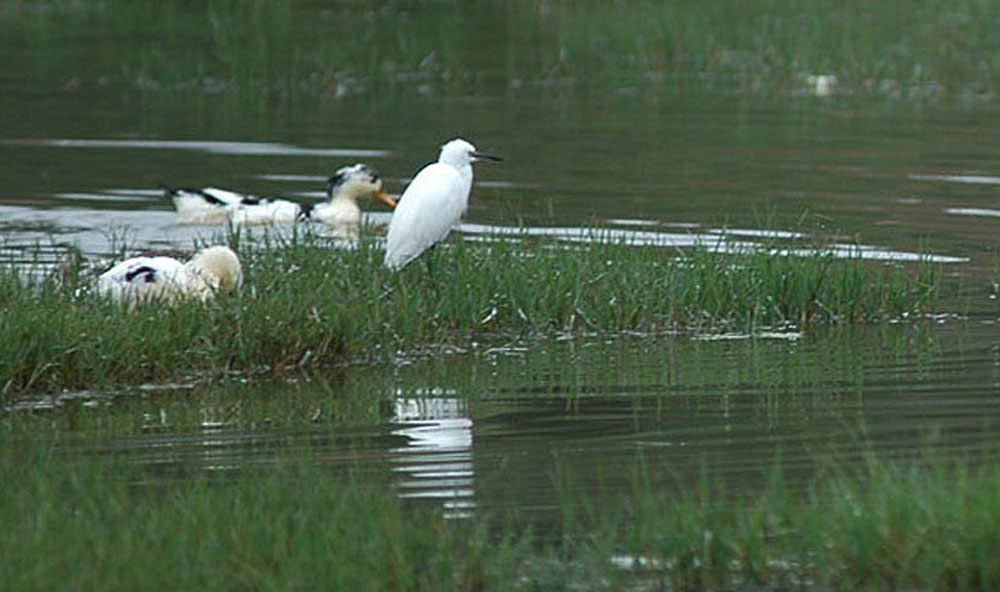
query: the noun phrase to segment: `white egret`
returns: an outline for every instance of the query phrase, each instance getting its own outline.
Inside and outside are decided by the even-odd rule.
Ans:
[[[130,258],[115,265],[98,277],[97,292],[115,300],[133,303],[146,300],[159,300],[171,302],[187,298],[197,298],[203,301],[211,299],[218,292],[236,290],[243,282],[242,267],[238,257],[230,248],[223,246],[213,246],[201,250],[185,263],[171,257],[161,256],[146,256]]]
[[[473,179],[472,164],[480,160],[503,160],[497,156],[480,152],[469,142],[459,137],[442,145],[438,161],[426,166],[417,173],[401,196],[388,228],[385,266],[393,270],[398,270],[417,257],[427,249],[444,239],[466,210]]]
[[[394,209],[397,202],[382,190],[382,181],[377,171],[368,165],[356,164],[355,165],[343,167],[328,179],[327,190],[328,200],[312,207],[308,214],[310,219],[325,224],[335,238],[356,239],[359,233],[361,210],[357,202],[358,198],[369,195]]]

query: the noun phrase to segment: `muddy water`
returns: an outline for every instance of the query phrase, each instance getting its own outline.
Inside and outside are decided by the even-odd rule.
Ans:
[[[367,161],[384,173],[390,193],[399,193],[415,170],[435,157],[440,142],[459,134],[507,160],[482,166],[462,234],[471,238],[516,231],[574,241],[589,240],[592,225],[636,245],[685,246],[726,236],[734,244],[752,244],[777,231],[793,253],[820,232],[844,254],[860,252],[880,265],[930,252],[960,296],[941,302],[942,318],[931,323],[754,335],[630,337],[475,344],[464,350],[432,351],[383,366],[348,368],[264,384],[146,386],[117,393],[73,393],[19,402],[4,412],[7,424],[60,433],[63,455],[115,453],[133,458],[155,476],[180,476],[296,457],[307,449],[334,470],[393,485],[403,497],[429,499],[457,517],[490,505],[513,504],[529,510],[555,507],[554,483],[565,476],[588,490],[625,488],[640,460],[665,482],[684,486],[703,463],[752,488],[777,457],[794,473],[808,474],[826,454],[854,457],[866,446],[890,454],[915,455],[930,445],[950,455],[993,450],[1000,421],[996,282],[1000,181],[1000,112],[987,106],[927,108],[808,98],[758,104],[732,97],[613,95],[598,99],[513,90],[488,96],[403,95],[392,100],[285,100],[271,109],[232,94],[167,96],[113,88],[72,89],[7,73],[0,81],[0,248],[7,260],[55,262],[70,244],[94,255],[113,252],[117,245],[186,247],[220,233],[220,229],[179,226],[156,184],[206,185],[319,201],[325,177],[341,165]],[[385,223],[390,213],[366,203],[370,222]]]

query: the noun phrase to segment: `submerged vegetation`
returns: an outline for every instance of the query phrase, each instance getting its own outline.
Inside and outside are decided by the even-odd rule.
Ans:
[[[994,464],[976,470],[964,462],[918,461],[891,463],[871,457],[857,469],[830,468],[802,493],[774,469],[759,493],[734,495],[707,475],[688,493],[675,494],[649,484],[649,470],[637,466],[634,488],[597,512],[587,496],[566,486],[558,526],[539,529],[526,522],[516,509],[495,508],[461,520],[447,520],[438,510],[419,504],[407,507],[388,490],[331,473],[315,458],[266,466],[259,463],[224,473],[194,471],[181,481],[164,478],[160,469],[104,454],[83,460],[62,458],[46,443],[8,445],[0,459],[0,521],[0,565],[12,590],[53,589],[80,582],[102,589],[169,589],[546,590],[586,589],[879,590],[986,590],[1000,587],[1000,476]]]
[[[236,235],[234,243],[244,262],[246,281],[241,292],[208,304],[192,302],[170,307],[153,301],[132,311],[91,293],[91,280],[75,268],[61,281],[51,278],[36,281],[14,266],[0,270],[0,300],[5,303],[5,322],[0,326],[2,393],[7,397],[26,392],[95,388],[198,376],[247,375],[363,359],[386,359],[422,346],[559,334],[639,332],[652,335],[670,331],[743,331],[817,323],[842,323],[899,318],[931,311],[939,291],[933,265],[925,262],[910,268],[879,265],[856,259],[839,259],[821,249],[803,256],[777,256],[768,248],[724,254],[714,244],[676,252],[662,248],[641,248],[600,240],[577,246],[510,238],[486,243],[459,241],[432,251],[397,274],[382,268],[382,249],[365,240],[354,250],[332,249],[316,236],[305,234],[279,238],[269,234],[252,244]]]
[[[858,93],[897,97],[992,96],[1000,89],[1000,40],[992,33],[1000,8],[994,3],[971,0],[944,2],[940,0],[829,3],[776,0],[741,2],[662,2],[635,0],[611,4],[513,0],[505,3],[445,2],[336,3],[215,1],[190,5],[103,0],[98,2],[0,0],[0,37],[17,47],[31,47],[41,61],[24,64],[70,90],[110,84],[151,91],[287,93],[338,97],[402,92],[516,92],[520,89],[579,89],[591,92],[644,88],[669,92],[698,87],[756,95]],[[106,40],[135,39],[127,52]],[[93,44],[79,42],[89,38],[102,40]]]

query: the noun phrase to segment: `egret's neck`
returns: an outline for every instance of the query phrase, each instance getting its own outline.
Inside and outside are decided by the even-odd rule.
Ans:
[[[472,166],[467,157],[456,157],[446,152],[440,155],[438,162],[450,166],[456,170],[466,184],[471,187],[473,176],[473,171]]]
[[[468,187],[471,187],[473,178],[473,167],[469,164],[465,164],[464,166],[456,167],[464,182]]]

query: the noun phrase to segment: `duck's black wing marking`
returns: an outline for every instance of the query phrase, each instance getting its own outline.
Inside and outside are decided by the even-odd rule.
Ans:
[[[135,282],[138,283],[153,283],[157,281],[156,273],[156,269],[147,265],[140,265],[127,271],[125,275],[125,281],[129,283]]]
[[[250,206],[255,205],[266,204],[269,200],[265,198],[252,195],[243,195],[240,200],[240,204]]]
[[[183,187],[174,188],[161,183],[160,188],[164,191],[164,195],[169,198],[173,198],[183,193],[197,196],[201,198],[210,205],[227,206],[227,202],[202,189]]]
[[[181,189],[181,191],[187,191],[199,195],[208,203],[214,205],[225,206],[229,205],[227,202],[221,199],[210,193],[200,189]]]

